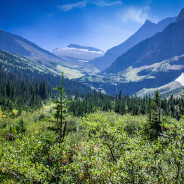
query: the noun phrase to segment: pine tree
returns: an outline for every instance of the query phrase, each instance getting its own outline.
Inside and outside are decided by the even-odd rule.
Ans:
[[[57,131],[56,132],[58,136],[58,139],[60,143],[63,142],[66,130],[67,122],[65,120],[65,114],[67,111],[68,106],[69,102],[69,101],[64,99],[65,92],[64,91],[63,84],[64,76],[63,78],[63,73],[62,71],[61,81],[61,85],[60,87],[56,87],[55,90],[59,91],[60,95],[59,99],[54,101],[55,105],[56,104],[55,108],[56,110],[55,117],[57,120],[57,128],[53,130]]]
[[[172,94],[169,99],[169,108],[170,114],[173,118],[175,113],[174,102],[174,98]]]
[[[151,138],[155,138],[158,137],[159,133],[161,133],[161,117],[160,119],[161,115],[160,100],[160,95],[158,91],[156,91],[153,99],[152,110],[152,115],[150,125],[150,132],[151,130],[150,134]]]
[[[148,116],[148,122],[151,123],[151,98],[149,93],[148,102],[148,106],[147,110]]]
[[[118,96],[118,99],[121,100],[121,89]]]

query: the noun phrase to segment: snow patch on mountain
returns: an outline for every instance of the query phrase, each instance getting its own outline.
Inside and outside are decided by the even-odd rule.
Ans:
[[[94,48],[93,50],[92,47],[77,46],[73,45],[70,45],[64,48],[58,48],[53,50],[53,54],[54,54],[59,57],[68,57],[73,59],[77,59],[78,61],[82,60],[83,62],[83,60],[88,61],[104,55],[104,52],[100,50]]]
[[[175,81],[179,82],[183,87],[184,85],[184,73],[182,73]]]

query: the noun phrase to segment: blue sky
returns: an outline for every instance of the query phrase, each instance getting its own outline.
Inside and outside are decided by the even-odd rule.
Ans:
[[[106,50],[121,43],[134,33],[144,22],[147,18],[153,22],[157,22],[162,19],[168,17],[176,16],[183,7],[184,9],[184,0],[0,0],[0,29],[19,35],[50,51],[51,51],[55,48],[60,48],[72,43],[88,46],[92,46],[104,50]]]

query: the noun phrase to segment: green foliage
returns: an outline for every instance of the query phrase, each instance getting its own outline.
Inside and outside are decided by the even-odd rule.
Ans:
[[[18,133],[25,133],[26,129],[25,128],[25,124],[23,119],[20,119],[18,122],[18,124],[15,128]]]
[[[54,118],[49,114],[54,112],[37,112],[24,114],[19,118],[14,119],[15,122],[14,127],[18,126],[22,127],[22,120],[26,133],[17,133],[13,141],[1,141],[0,148],[0,181],[3,183],[183,183],[184,179],[184,156],[183,152],[184,138],[184,120],[177,121],[172,118],[162,123],[163,130],[162,133],[168,136],[159,136],[156,141],[147,139],[144,133],[144,127],[148,121],[146,116],[119,115],[113,112],[104,112],[96,110],[91,114],[87,114],[81,119],[70,115],[65,119],[68,123],[67,133],[63,144],[54,141],[54,135],[51,131],[47,131],[48,123],[52,122],[51,125],[54,125]],[[8,128],[12,122],[7,123],[8,127],[0,126],[1,130]]]
[[[154,109],[157,107],[151,102],[153,101],[150,96],[145,96],[144,98],[140,98],[136,96],[133,96],[129,97],[128,95],[121,97],[121,93],[117,96],[111,96],[100,93],[96,93],[95,89],[93,94],[91,93],[80,97],[77,91],[73,101],[69,104],[69,112],[71,112],[76,116],[83,116],[87,113],[95,112],[93,111],[94,107],[98,107],[101,111],[105,111],[109,112],[114,111],[117,113],[121,114],[121,115],[129,113],[132,115],[145,115],[145,114],[149,115],[148,120],[150,123],[152,118],[153,120],[152,113],[154,107]],[[181,98],[176,98],[164,99],[160,98],[159,101],[160,99],[159,105],[161,110],[161,114],[165,116],[170,116],[175,118],[178,120],[180,119],[182,114],[184,114],[184,98],[179,97]],[[171,105],[169,104],[173,104],[172,107],[172,111],[169,109],[171,109]],[[156,114],[156,110],[153,111],[155,111]]]
[[[20,115],[23,110],[26,111],[40,108],[42,106],[42,102],[51,98],[57,98],[58,93],[52,89],[60,84],[60,76],[56,75],[56,73],[50,69],[44,66],[39,64],[38,62],[36,63],[18,55],[5,51],[0,51],[0,103],[1,109],[4,113],[8,112],[8,114],[12,113],[11,116],[14,117],[17,115]],[[77,89],[82,95],[88,93],[92,90],[90,88],[73,80],[65,79],[63,83],[64,88],[67,95],[74,95]],[[15,114],[11,112],[15,109],[19,112]]]
[[[156,90],[155,95],[152,102],[151,113],[151,120],[149,117],[149,123],[150,125],[149,130],[149,134],[150,138],[157,138],[158,136],[161,132],[161,111],[160,100],[160,96],[158,90],[157,92]]]
[[[18,117],[11,119],[7,117],[0,119],[0,133],[1,137],[0,148],[0,182],[3,183],[90,183],[173,183],[184,183],[184,155],[183,151],[184,145],[184,119],[176,120],[168,116],[167,119],[159,118],[159,108],[167,107],[168,100],[160,100],[158,92],[153,99],[146,97],[142,99],[135,97],[130,98],[121,96],[113,97],[104,96],[95,92],[88,96],[91,101],[94,96],[96,103],[101,103],[105,101],[103,105],[110,102],[110,108],[105,112],[93,107],[94,103],[88,102],[93,108],[92,113],[84,114],[81,118],[67,114],[68,101],[64,99],[63,80],[62,76],[61,86],[56,88],[60,94],[60,98],[55,101],[55,111],[50,110],[53,105],[49,105],[43,109],[32,112],[24,112]],[[116,105],[121,103],[125,104],[125,115],[121,115],[114,112],[113,109]],[[172,99],[175,109],[178,102],[178,106],[182,102],[176,99]],[[84,103],[86,101],[76,94],[75,101],[79,100]],[[56,130],[56,134],[52,131],[48,131],[48,127],[52,127]],[[150,139],[147,130],[151,130],[150,135],[155,139]],[[144,107],[148,113],[144,116]],[[80,107],[85,111],[84,105]],[[58,137],[60,141],[55,141]],[[67,121],[67,129],[65,126]]]
[[[171,117],[175,117],[178,121],[181,117],[182,112],[183,114],[184,106],[182,105],[183,101],[183,98],[179,98],[179,99],[173,97],[173,95],[171,95],[169,99],[161,99],[158,91],[156,91],[153,99],[152,100],[149,95],[148,102],[147,110],[148,108],[147,115],[147,119],[148,123],[145,128],[145,131],[151,139],[155,139],[156,138],[161,134],[162,134],[162,129],[165,127],[162,127],[162,123],[165,122],[169,114]],[[175,105],[178,104],[177,106]]]
[[[0,69],[0,97],[1,95],[0,103],[3,111],[6,112],[12,112],[12,116],[15,115],[20,115],[23,110],[31,110],[39,108],[42,106],[42,101],[51,96],[51,91],[50,93],[48,88],[47,90],[47,85],[45,81],[40,81],[38,80],[33,82],[32,80],[26,80],[16,75],[11,74],[4,72],[3,73]],[[14,113],[13,110],[14,109],[18,110],[18,112]]]

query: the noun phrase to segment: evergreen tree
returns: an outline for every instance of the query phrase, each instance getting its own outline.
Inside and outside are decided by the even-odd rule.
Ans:
[[[67,122],[65,120],[65,114],[68,107],[68,105],[69,101],[65,99],[64,98],[65,93],[64,91],[63,84],[64,76],[63,78],[63,73],[62,71],[61,81],[61,85],[60,87],[56,87],[55,90],[59,91],[60,95],[59,99],[54,101],[54,102],[56,105],[55,109],[56,109],[55,117],[57,120],[57,128],[54,129],[56,132],[58,136],[59,141],[60,143],[63,142],[66,130]]]
[[[152,119],[151,115],[152,111],[151,113],[151,98],[149,93],[148,102],[148,106],[147,110],[148,118],[148,122],[151,123],[151,117]]]
[[[172,94],[169,99],[169,111],[171,116],[174,117],[175,112],[174,103],[174,98]]]
[[[118,99],[121,100],[121,89],[118,96]]]
[[[156,91],[153,99],[152,110],[152,115],[150,125],[150,134],[151,138],[155,138],[158,137],[159,133],[161,133],[161,115],[160,100],[160,95],[158,91]]]

